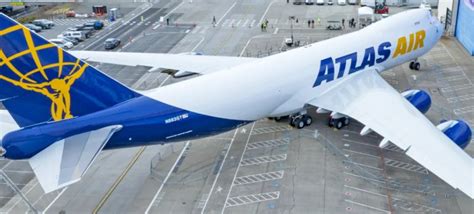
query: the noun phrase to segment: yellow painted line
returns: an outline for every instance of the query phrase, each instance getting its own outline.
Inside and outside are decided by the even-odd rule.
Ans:
[[[117,179],[111,187],[107,192],[102,198],[98,205],[97,205],[93,211],[93,214],[97,214],[98,212],[102,207],[111,195],[113,192],[125,177],[128,173],[129,171],[138,160],[144,151],[146,147],[141,147],[139,151],[138,151],[122,173]]]

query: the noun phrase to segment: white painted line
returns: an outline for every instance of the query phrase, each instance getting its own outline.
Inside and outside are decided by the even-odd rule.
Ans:
[[[273,4],[274,3],[276,2],[274,1],[272,1],[267,7],[259,22],[259,24],[263,22],[264,19],[270,8]]]
[[[203,206],[201,212],[201,214],[203,214],[207,205],[208,202],[214,189],[218,179],[220,175],[224,164],[227,157],[232,146],[239,129],[236,129],[233,136],[228,148],[225,155],[224,156],[223,160],[220,166],[217,174],[214,180],[210,190]]]
[[[250,27],[253,27],[255,24],[256,20],[252,20],[251,25],[250,23]]]
[[[174,169],[183,155],[189,145],[190,141],[187,141],[181,152],[173,165],[170,169],[170,170],[160,186],[160,187],[154,196],[152,200],[148,206],[145,212],[145,214],[148,214],[152,207],[155,201],[162,190],[165,184],[171,175]]]
[[[167,13],[164,17],[166,18],[167,17],[180,7],[184,4],[185,1],[183,0],[182,2],[173,9]]]
[[[61,196],[68,188],[69,187],[66,187],[62,189],[60,193],[56,196],[50,204],[48,204],[48,205],[42,212],[42,213],[46,213],[50,208]]]
[[[448,103],[460,102],[461,101],[466,101],[474,99],[474,94],[468,94],[464,95],[458,96],[447,98]]]
[[[151,29],[155,30],[161,26],[161,24],[159,24],[155,26]]]
[[[355,151],[349,149],[345,149],[345,148],[342,150],[352,153],[362,155],[375,158],[379,158],[381,157],[377,156],[366,153]]]
[[[246,151],[246,149],[252,135],[250,134],[254,128],[256,123],[257,122],[253,122],[252,126],[251,127],[249,135],[248,133],[248,138],[244,147],[244,151],[243,151],[238,165],[233,178],[232,181],[232,182],[225,200],[227,202],[229,198],[231,192],[234,185],[234,182],[236,178],[241,165],[240,163],[241,163],[244,157],[244,155]],[[221,214],[223,214],[225,210],[226,206],[224,205],[221,211]]]
[[[378,193],[363,189],[347,185],[344,185],[344,187],[355,190],[371,194],[376,195],[381,197],[385,197],[386,199],[387,195],[382,194]]]
[[[232,26],[235,27],[239,27],[240,24],[242,20],[240,18],[237,23],[234,25]]]
[[[195,45],[191,51],[192,52],[194,52],[201,44],[204,40],[205,38],[206,37],[202,36],[201,40]]]
[[[185,32],[186,35],[188,33],[192,30],[189,29],[188,28]]]
[[[244,23],[242,24],[243,28],[244,26],[245,28],[250,20],[248,19],[246,19]]]
[[[347,199],[345,199],[346,202],[357,205],[367,208],[371,209],[384,213],[390,214],[392,212],[382,209],[378,208],[365,204],[357,202]]]
[[[454,108],[454,112],[457,116],[458,115],[469,113],[474,112],[474,106],[468,106],[466,107],[455,109]]]
[[[352,161],[344,161],[351,164],[353,164],[358,165],[364,167],[376,170],[382,171],[383,169],[376,167],[360,163]]]
[[[275,28],[275,32],[274,30],[273,34],[277,34],[279,30],[279,28]]]
[[[451,92],[467,89],[473,88],[474,86],[470,82],[469,84],[457,85],[441,88],[441,91],[444,92]]]
[[[233,6],[234,8],[237,2],[234,2],[231,6],[218,21],[216,24],[217,26],[225,17],[233,8]]]

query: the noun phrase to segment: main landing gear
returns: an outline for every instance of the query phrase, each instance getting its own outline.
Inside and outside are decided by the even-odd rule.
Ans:
[[[341,129],[346,126],[349,125],[350,121],[349,117],[343,116],[338,117],[330,116],[328,120],[328,126],[330,127],[334,127],[338,129]]]
[[[421,67],[420,63],[416,60],[411,62],[410,62],[409,67],[412,71],[413,70],[419,71]]]
[[[309,126],[311,125],[313,121],[312,117],[306,114],[306,112],[302,113],[299,113],[292,115],[289,116],[290,125],[299,129],[301,129],[305,127],[305,126]]]

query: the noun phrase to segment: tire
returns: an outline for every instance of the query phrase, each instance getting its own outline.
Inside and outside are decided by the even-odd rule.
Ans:
[[[311,116],[306,116],[305,115],[304,120],[306,126],[310,126],[311,125],[313,121]]]
[[[342,120],[338,120],[336,124],[336,128],[338,129],[342,129],[344,125],[343,126],[343,121]]]
[[[349,125],[350,121],[349,118],[346,117],[344,120],[344,124],[345,126]]]
[[[274,117],[273,119],[277,122],[281,121],[282,119],[282,117]]]
[[[301,119],[297,119],[295,122],[295,126],[297,129],[301,129],[305,127],[305,121]]]
[[[416,63],[412,61],[411,63],[410,61],[409,68],[412,70],[414,70],[414,63]]]
[[[295,123],[296,124],[294,120],[290,117],[289,124],[290,126],[295,127]]]
[[[333,125],[331,121],[331,118],[329,118],[328,121],[328,123],[327,123],[329,127],[333,127]]]
[[[421,66],[419,62],[414,63],[414,67],[413,65],[414,69],[414,70],[419,71],[421,67]]]

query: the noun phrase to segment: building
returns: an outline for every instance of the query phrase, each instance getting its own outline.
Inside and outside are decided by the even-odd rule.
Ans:
[[[438,16],[443,23],[447,22],[446,21],[446,10],[449,9],[452,11],[452,17],[451,26],[448,26],[447,30],[447,34],[455,36],[458,40],[466,49],[469,54],[474,56],[474,0],[440,0],[438,7]]]
[[[467,50],[470,54],[474,56],[474,0],[459,0],[457,7],[457,15],[454,34],[459,41]]]

